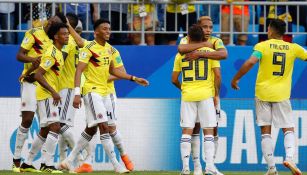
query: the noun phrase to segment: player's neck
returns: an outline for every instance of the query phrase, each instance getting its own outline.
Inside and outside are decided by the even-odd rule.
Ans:
[[[280,36],[272,35],[270,39],[281,40],[283,40],[283,36]]]
[[[100,45],[104,46],[106,43],[106,41],[105,40],[101,40],[97,38],[95,38],[95,41]]]
[[[62,50],[63,45],[57,42],[55,42],[54,45],[58,50]]]

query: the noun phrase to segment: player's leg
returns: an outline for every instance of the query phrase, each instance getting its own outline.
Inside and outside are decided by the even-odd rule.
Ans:
[[[191,149],[191,140],[193,132],[193,129],[195,125],[197,118],[197,102],[191,102],[181,101],[180,117],[180,125],[182,129],[182,134],[180,143],[180,147],[182,163],[183,167],[181,173],[181,174],[185,175],[186,174],[190,174],[189,159],[190,159]]]
[[[274,122],[275,127],[282,128],[284,135],[284,144],[286,156],[285,161],[282,163],[288,168],[289,168],[293,175],[300,175],[302,174],[300,170],[296,167],[296,165],[294,161],[294,156],[296,148],[296,144],[294,128],[295,127],[293,118],[291,105],[289,99],[284,101],[272,104],[273,124]]]
[[[200,149],[201,151],[200,142],[200,125],[199,120],[197,117],[197,122],[195,123],[195,127],[194,127],[192,136],[191,141],[191,148],[192,158],[194,166],[194,174],[201,174],[202,172],[202,168],[200,160]]]
[[[217,123],[216,112],[214,106],[213,98],[208,98],[210,99],[203,100],[199,102],[198,107],[198,114],[200,122],[201,128],[203,129],[204,137],[204,156],[206,164],[206,172],[213,174],[222,175],[217,169],[214,164],[215,145],[214,144],[214,127],[218,126],[217,125]]]
[[[48,133],[45,144],[45,151],[44,155],[46,167],[42,170],[45,172],[56,173],[61,173],[61,171],[59,171],[55,168],[54,163],[54,157],[56,148],[58,141],[58,136],[60,131],[59,114],[58,106],[53,105],[53,98],[49,98],[39,102],[40,104],[43,103],[45,104],[46,114],[44,120],[41,121],[42,126],[47,126],[48,130]]]
[[[217,106],[215,107],[217,122],[217,126],[215,127],[214,128],[214,144],[215,146],[214,159],[216,158],[218,149],[218,138],[219,140],[218,132],[218,122],[221,116],[220,117],[221,113],[220,101],[219,99]]]
[[[272,116],[272,103],[268,102],[265,102],[258,99],[255,100],[256,108],[256,121],[258,125],[261,129],[261,145],[263,156],[266,161],[268,165],[268,170],[266,174],[268,175],[272,175],[277,174],[277,172],[274,157],[274,146],[271,134]]]
[[[94,93],[90,93],[89,95],[92,106],[92,110],[95,115],[96,121],[98,123],[98,127],[100,132],[100,140],[114,168],[116,172],[121,173],[127,172],[130,170],[128,170],[121,165],[116,158],[115,152],[111,137],[109,133],[107,112],[105,107],[106,101],[108,101],[109,96],[103,97],[98,94]]]
[[[108,127],[110,135],[114,144],[118,150],[120,154],[122,160],[128,170],[131,171],[134,169],[134,166],[127,153],[121,135],[116,126],[118,117],[117,112],[116,103],[117,99],[116,95],[111,93],[112,94],[109,94],[107,98],[106,97],[104,103],[107,111],[108,121]]]
[[[21,85],[21,113],[22,121],[20,126],[18,127],[16,137],[14,154],[13,159],[13,164],[12,168],[13,172],[19,172],[19,170],[21,159],[21,154],[23,147],[24,143],[28,136],[28,132],[32,122],[36,109],[36,95],[35,91],[36,87],[32,83],[24,82]]]

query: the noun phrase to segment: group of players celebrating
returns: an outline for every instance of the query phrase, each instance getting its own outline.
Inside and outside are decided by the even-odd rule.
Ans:
[[[16,143],[13,161],[13,172],[38,172],[61,173],[63,169],[72,172],[89,172],[93,171],[90,161],[91,155],[91,147],[90,142],[92,138],[97,132],[97,128],[99,128],[100,138],[102,144],[114,168],[115,172],[120,173],[125,173],[133,170],[134,166],[126,152],[119,132],[116,127],[117,116],[116,115],[116,96],[113,82],[117,79],[125,79],[133,81],[141,85],[146,86],[150,83],[146,80],[126,73],[121,57],[118,51],[108,43],[111,32],[109,21],[101,19],[97,20],[94,25],[94,33],[95,39],[92,41],[87,41],[81,38],[79,34],[75,31],[78,21],[77,15],[67,13],[66,18],[63,14],[59,13],[48,20],[47,26],[34,28],[27,31],[17,55],[18,60],[25,63],[23,72],[20,78],[21,86],[21,111],[22,121],[17,131]],[[83,97],[86,116],[86,124],[85,129],[80,138],[77,142],[74,141],[71,129],[74,124],[75,109],[81,107],[81,94]],[[40,124],[40,131],[33,141],[31,149],[21,165],[21,152],[34,116],[36,111]],[[54,155],[58,141],[60,150],[60,160],[59,171],[54,164]],[[35,157],[40,150],[42,151],[42,161],[41,166],[38,170],[32,164]],[[125,166],[121,165],[116,158],[113,144],[117,147]],[[67,146],[72,150],[67,158],[65,151]],[[81,75],[84,74],[85,80],[81,88]]]
[[[126,73],[121,57],[118,51],[107,42],[111,36],[110,22],[102,19],[97,20],[94,25],[94,41],[86,41],[75,31],[78,21],[77,15],[71,14],[65,15],[58,13],[49,19],[46,26],[27,30],[16,58],[24,64],[24,69],[20,78],[21,86],[21,110],[22,122],[18,127],[13,162],[13,172],[39,172],[60,173],[64,170],[80,173],[93,171],[90,161],[91,151],[90,141],[99,129],[101,143],[117,173],[126,173],[133,170],[134,166],[125,150],[125,147],[116,126],[117,117],[116,112],[116,95],[113,80],[122,79],[131,80],[143,86],[150,85],[147,80]],[[182,38],[175,59],[171,82],[182,92],[180,117],[180,124],[182,131],[180,146],[183,168],[180,174],[185,175],[190,174],[189,160],[191,152],[194,165],[194,175],[203,175],[200,157],[200,127],[204,135],[204,160],[206,164],[205,174],[223,175],[216,167],[214,162],[218,149],[218,119],[220,115],[220,101],[219,94],[221,82],[221,73],[219,60],[226,59],[228,54],[221,39],[211,36],[213,27],[211,18],[207,16],[201,16],[197,23],[189,28],[187,37]],[[271,134],[272,125],[282,129],[284,133],[284,142],[286,155],[283,164],[290,169],[294,175],[302,174],[294,162],[295,142],[294,125],[290,101],[291,83],[294,59],[300,58],[306,61],[307,53],[301,46],[283,41],[282,37],[287,29],[284,21],[277,19],[270,22],[268,29],[269,40],[257,44],[251,56],[242,66],[233,79],[231,85],[235,89],[239,89],[238,82],[256,63],[260,64],[257,77],[255,98],[257,122],[261,129],[261,144],[263,155],[268,165],[267,175],[278,175],[274,160],[274,149]],[[85,105],[86,126],[78,141],[74,141],[71,129],[74,125],[75,110],[81,107],[81,94]],[[36,111],[40,124],[40,131],[33,141],[31,149],[21,165],[21,152]],[[56,168],[53,162],[56,146],[59,142],[61,164]],[[32,164],[35,156],[42,150],[42,161],[41,166],[38,170]],[[113,145],[117,147],[125,166],[121,165],[116,158]],[[67,158],[65,150],[67,146],[72,150]],[[86,79],[82,86],[81,79],[82,73]],[[178,81],[181,73],[182,81]]]

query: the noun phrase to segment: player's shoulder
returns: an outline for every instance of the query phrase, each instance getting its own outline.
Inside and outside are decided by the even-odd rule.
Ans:
[[[96,43],[94,39],[93,41],[89,41],[85,42],[86,46],[85,44],[84,48],[89,49],[93,47],[95,44],[96,46]]]
[[[27,31],[26,33],[33,35],[38,33],[44,31],[42,27],[35,27],[37,28],[32,28]]]
[[[119,53],[119,52],[115,47],[111,46],[111,51],[112,55],[113,55],[117,53]]]

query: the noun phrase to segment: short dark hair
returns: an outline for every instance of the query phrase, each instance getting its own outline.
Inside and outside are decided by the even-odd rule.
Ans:
[[[67,20],[64,14],[60,12],[58,12],[54,15],[58,17],[59,17],[62,22],[63,23],[67,23]]]
[[[50,28],[47,33],[48,37],[53,40],[54,40],[54,37],[61,28],[68,28],[68,26],[66,24],[62,23],[53,23],[50,27]]]
[[[271,27],[277,35],[282,36],[285,34],[286,30],[286,24],[283,20],[279,19],[272,19],[269,25],[270,29]]]
[[[69,22],[73,29],[74,28],[75,29],[78,24],[78,20],[79,20],[77,15],[73,13],[67,13],[66,16],[68,18]]]
[[[191,26],[188,31],[188,35],[192,42],[193,41],[203,41],[204,39],[204,35],[202,27],[198,25],[195,24]]]
[[[98,19],[94,24],[94,29],[95,31],[97,27],[101,24],[106,23],[110,24],[110,21],[105,19]]]

